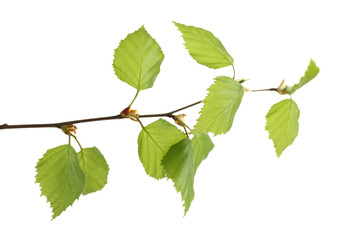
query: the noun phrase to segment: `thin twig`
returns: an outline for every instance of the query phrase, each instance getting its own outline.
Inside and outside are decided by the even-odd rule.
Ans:
[[[72,125],[82,123],[101,121],[110,120],[121,119],[125,118],[119,114],[118,115],[103,117],[92,118],[76,120],[61,122],[56,123],[36,124],[25,124],[11,125],[6,123],[1,125],[0,126],[0,130],[7,129],[13,129],[34,128],[60,128],[63,126],[68,125]],[[186,106],[166,113],[152,114],[146,114],[138,116],[141,118],[164,117],[168,117],[173,118],[173,114],[175,113],[194,106],[198,104],[202,103],[202,101],[198,101],[196,102]],[[251,92],[270,91],[274,91],[278,92],[278,88],[271,88],[267,89],[253,90],[248,90]],[[137,97],[139,90],[134,98],[134,101],[136,97]]]
[[[61,128],[62,126],[88,122],[102,121],[107,120],[119,119],[123,118],[119,115],[115,115],[115,116],[104,117],[94,118],[85,119],[69,121],[56,123],[40,124],[26,124],[12,125],[6,124],[0,125],[0,130],[3,129],[9,129],[28,128]]]
[[[254,92],[269,91],[274,91],[278,92],[278,89],[276,88],[268,88],[270,89],[265,89],[253,90],[249,90],[249,92]]]
[[[175,113],[183,110],[194,106],[201,103],[203,101],[199,101],[194,103],[178,109],[176,110],[171,111],[166,113],[156,114],[150,114],[140,115],[140,118],[157,117],[171,117],[171,119],[174,113]]]
[[[61,122],[56,123],[38,124],[24,124],[12,125],[6,124],[0,125],[0,130],[5,129],[12,129],[33,128],[60,128],[63,126],[68,125],[72,125],[82,123],[90,122],[103,121],[108,120],[123,119],[123,117],[119,114],[117,115],[105,117],[92,118],[77,120]],[[163,117],[172,117],[174,113],[191,107],[201,103],[201,101],[199,101],[194,103],[178,109],[170,112],[158,114],[152,114],[140,115],[140,118]]]

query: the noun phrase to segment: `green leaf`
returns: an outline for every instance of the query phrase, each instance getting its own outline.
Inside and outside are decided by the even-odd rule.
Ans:
[[[203,101],[204,105],[200,113],[201,114],[192,132],[195,133],[212,132],[216,135],[222,134],[228,132],[232,125],[234,117],[243,97],[243,89],[241,84],[229,77],[223,77],[216,77],[214,84],[210,86],[208,95]]]
[[[303,77],[302,76],[298,84],[293,85],[290,90],[287,91],[291,94],[293,93],[300,88],[316,77],[319,72],[319,68],[316,66],[315,62],[311,59],[308,67]]]
[[[78,154],[79,163],[81,168],[85,175],[85,184],[84,189],[82,193],[84,195],[101,190],[105,186],[107,182],[107,178],[109,170],[109,167],[104,157],[100,151],[95,147],[90,148],[83,148]]]
[[[72,205],[75,200],[78,199],[84,188],[85,178],[84,174],[79,164],[77,154],[73,147],[69,145],[64,145],[48,150],[36,165],[37,174],[36,175],[36,182],[40,184],[42,195],[46,196],[53,210],[53,219],[60,215],[67,207]]]
[[[165,170],[167,177],[173,181],[177,192],[181,192],[183,202],[184,200],[185,214],[186,214],[189,208],[194,197],[194,191],[193,187],[194,181],[194,165],[193,146],[192,142],[189,138],[185,138],[185,139],[172,146],[162,160],[162,164]]]
[[[160,66],[163,60],[164,56],[159,45],[148,33],[143,26],[133,33],[129,34],[125,39],[121,41],[118,47],[115,51],[114,56],[113,65],[115,73],[119,79],[127,83],[133,87],[139,90],[147,89],[152,87],[156,78],[160,71]]]
[[[160,119],[143,128],[140,133],[138,139],[138,149],[139,157],[148,175],[157,179],[160,179],[164,177],[164,170],[161,165],[161,161],[163,157],[168,151],[170,147],[180,141],[186,137],[184,133],[177,128],[177,127],[162,119]]]
[[[195,134],[192,140],[194,155],[194,174],[195,174],[197,169],[203,160],[206,159],[209,153],[214,147],[214,145],[211,139],[208,134],[204,133],[200,133],[202,134]]]
[[[182,36],[185,42],[185,46],[194,60],[195,60],[200,64],[204,65],[210,68],[216,69],[232,65],[234,61],[233,59],[226,50],[218,38],[217,38],[210,32],[206,30],[192,26],[188,26],[178,23],[174,22],[174,23],[182,34]]]
[[[270,109],[266,116],[266,125],[265,129],[269,132],[269,138],[273,140],[274,146],[275,147],[278,158],[286,148],[288,146],[292,144],[298,133],[299,126],[298,121],[300,112],[296,103],[291,99],[285,99],[273,105]]]

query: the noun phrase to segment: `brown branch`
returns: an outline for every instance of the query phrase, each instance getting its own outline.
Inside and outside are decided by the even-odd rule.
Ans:
[[[172,118],[174,113],[178,112],[191,107],[201,103],[203,101],[199,101],[194,103],[178,109],[170,112],[159,114],[154,114],[140,115],[140,118],[157,117],[170,117]]]
[[[122,119],[124,118],[120,114],[112,116],[85,119],[69,121],[55,123],[39,124],[24,124],[12,125],[6,124],[0,125],[0,130],[5,129],[12,129],[33,128],[60,128],[63,126],[68,125],[72,125],[81,123],[92,122],[109,120]],[[158,114],[151,114],[141,115],[138,117],[142,118],[161,117],[170,117],[172,118],[174,113],[191,107],[201,103],[201,101],[199,101],[189,105],[170,112]]]
[[[249,90],[249,92],[253,92],[268,91],[274,91],[278,92],[279,91],[278,88],[268,88],[270,89],[265,89],[253,90]]]
[[[33,128],[60,128],[63,126],[68,125],[72,125],[81,123],[92,122],[110,120],[121,119],[126,118],[121,116],[121,114],[116,115],[104,117],[92,118],[77,120],[61,122],[56,123],[38,124],[26,124],[10,125],[6,123],[1,125],[0,126],[0,130],[7,129],[12,129]],[[186,106],[166,113],[152,114],[146,114],[138,116],[141,118],[164,117],[168,117],[173,118],[174,114],[175,113],[194,106],[201,103],[203,101],[199,101],[192,104]],[[250,92],[270,91],[274,91],[279,92],[278,88],[268,88],[270,89],[250,90],[248,91]]]
[[[8,129],[27,128],[49,128],[53,127],[60,128],[65,125],[69,125],[88,122],[100,121],[118,119],[123,118],[119,115],[115,115],[115,116],[104,117],[94,118],[85,119],[70,121],[56,123],[40,124],[28,124],[10,125],[6,124],[0,125],[0,129]]]

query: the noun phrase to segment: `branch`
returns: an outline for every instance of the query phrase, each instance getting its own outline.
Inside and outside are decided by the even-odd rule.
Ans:
[[[140,115],[140,118],[155,117],[171,117],[171,119],[174,113],[175,113],[191,107],[201,103],[203,101],[199,101],[194,103],[178,109],[170,112],[159,114],[154,114]]]
[[[249,90],[249,92],[253,92],[268,91],[274,91],[279,92],[279,89],[277,88],[268,88],[270,89],[265,89],[253,90]]]
[[[119,114],[117,115],[104,117],[92,118],[77,120],[61,122],[56,123],[38,124],[26,124],[10,125],[6,123],[2,125],[0,125],[0,130],[7,129],[13,129],[34,128],[60,128],[63,126],[68,125],[72,125],[81,123],[92,122],[110,120],[121,119],[125,118]],[[199,101],[194,103],[178,109],[165,113],[140,115],[139,117],[142,118],[163,117],[168,117],[173,118],[173,114],[177,112],[194,106],[201,103],[203,101]],[[274,91],[278,92],[278,88],[268,88],[270,89],[250,90],[247,91],[251,92],[270,91]]]
[[[6,124],[0,125],[0,130],[5,129],[12,129],[33,128],[60,128],[63,126],[68,125],[72,125],[80,123],[92,122],[109,120],[122,119],[124,118],[120,114],[112,116],[85,119],[69,121],[55,123],[41,124],[26,124],[12,125]],[[162,117],[168,117],[173,118],[173,114],[179,111],[189,108],[198,104],[202,102],[203,101],[199,101],[194,103],[178,109],[170,112],[158,114],[150,114],[142,115],[138,116],[141,118]]]

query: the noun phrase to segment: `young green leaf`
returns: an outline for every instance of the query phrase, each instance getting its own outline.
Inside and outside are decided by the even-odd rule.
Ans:
[[[300,112],[296,103],[291,99],[285,99],[273,105],[270,109],[266,116],[266,125],[265,129],[269,132],[269,138],[273,140],[276,151],[278,158],[286,148],[288,146],[292,144],[298,133],[299,126],[298,121]]]
[[[164,177],[164,170],[161,165],[161,161],[163,157],[168,151],[170,147],[185,138],[185,134],[177,128],[177,127],[162,119],[160,119],[143,128],[140,133],[138,139],[138,149],[139,157],[148,175],[157,179],[160,179]]]
[[[186,214],[189,208],[194,197],[194,191],[193,187],[194,181],[194,165],[193,146],[192,142],[189,138],[185,138],[185,139],[172,146],[162,160],[162,164],[165,170],[167,177],[172,180],[177,191],[181,193],[183,202],[184,200],[185,214]]]
[[[36,165],[37,174],[36,175],[36,182],[40,184],[42,195],[46,196],[48,201],[53,209],[53,219],[60,215],[67,207],[72,205],[75,200],[78,199],[84,188],[85,178],[84,174],[79,164],[77,154],[73,147],[69,145],[64,145],[48,150]]]
[[[302,76],[298,84],[293,85],[290,90],[288,90],[290,94],[294,93],[297,90],[316,77],[319,72],[319,68],[316,66],[315,62],[311,59],[307,69],[303,77]]]
[[[192,140],[194,156],[194,174],[195,174],[197,169],[203,160],[206,159],[209,153],[214,147],[214,145],[211,139],[208,134],[204,133],[200,133],[202,134],[195,134]]]
[[[216,77],[214,84],[210,86],[208,95],[203,101],[204,105],[200,113],[201,114],[197,121],[197,123],[192,131],[193,133],[212,132],[216,135],[222,134],[228,132],[232,125],[234,117],[243,97],[243,89],[241,84],[229,77],[223,77]]]
[[[188,26],[178,23],[174,22],[174,23],[182,34],[186,47],[193,59],[197,61],[198,63],[206,66],[210,68],[216,69],[232,65],[234,60],[233,59],[226,50],[218,38],[217,38],[210,32],[206,30],[192,26]]]
[[[156,78],[160,71],[160,66],[163,60],[164,56],[159,45],[149,34],[143,26],[133,33],[129,34],[125,39],[121,41],[118,47],[115,51],[114,56],[113,65],[115,73],[119,79],[127,83],[133,87],[139,90],[147,89],[152,87]]]
[[[100,151],[95,147],[90,148],[84,148],[78,153],[78,157],[81,169],[84,173],[85,177],[85,184],[84,189],[82,193],[84,195],[101,190],[105,186],[107,182],[107,178],[109,170],[109,167],[104,157]]]

